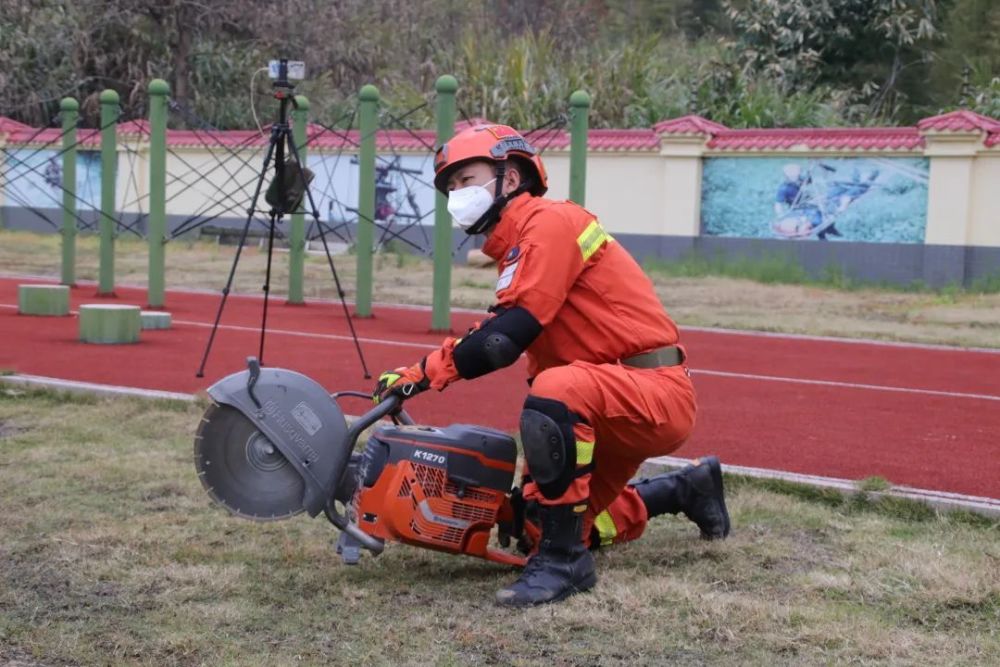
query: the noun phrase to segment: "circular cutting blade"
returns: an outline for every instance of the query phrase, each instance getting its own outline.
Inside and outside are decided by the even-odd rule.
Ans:
[[[208,494],[235,515],[258,521],[268,521],[286,518],[302,512],[303,480],[287,460],[273,444],[248,418],[235,408],[224,405],[212,405],[207,410],[197,431],[194,448],[196,470]]]

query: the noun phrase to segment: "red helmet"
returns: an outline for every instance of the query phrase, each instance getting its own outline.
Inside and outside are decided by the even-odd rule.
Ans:
[[[496,163],[501,163],[512,157],[522,158],[518,162],[534,172],[524,176],[532,182],[528,191],[537,196],[543,195],[547,190],[547,175],[543,164],[535,149],[515,130],[509,126],[496,124],[485,124],[469,127],[456,135],[437,150],[434,165],[435,172],[434,185],[441,192],[447,196],[447,184],[452,173],[461,166],[475,160],[485,160]]]

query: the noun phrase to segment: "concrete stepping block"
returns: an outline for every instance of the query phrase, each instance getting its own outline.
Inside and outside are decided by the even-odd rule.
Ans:
[[[110,344],[121,344],[138,342],[141,328],[141,310],[139,306],[118,304],[82,304],[79,309],[79,324],[80,340],[87,343]]]
[[[65,316],[69,314],[70,288],[64,285],[41,284],[37,285],[24,284],[18,286],[18,294],[19,314],[26,315],[55,316]]]
[[[141,322],[141,328],[144,330],[169,329],[171,326],[171,313],[162,311],[148,311],[144,310],[140,312]]]

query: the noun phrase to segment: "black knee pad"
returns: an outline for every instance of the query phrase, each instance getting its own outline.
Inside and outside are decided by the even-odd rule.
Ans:
[[[590,466],[578,472],[576,468],[576,442],[572,425],[581,421],[579,416],[569,410],[565,404],[556,400],[527,396],[520,420],[520,432],[526,460],[532,480],[537,484],[542,495],[549,499],[556,499],[563,495],[576,476],[590,471]]]

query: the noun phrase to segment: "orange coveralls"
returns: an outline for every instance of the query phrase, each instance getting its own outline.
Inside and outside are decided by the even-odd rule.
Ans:
[[[649,279],[628,252],[602,229],[594,215],[572,202],[550,200],[521,193],[507,205],[481,250],[498,262],[497,306],[525,308],[542,324],[542,332],[526,350],[531,395],[562,402],[583,420],[573,425],[578,469],[593,461],[593,471],[577,477],[559,499],[548,499],[530,482],[523,488],[525,499],[551,505],[588,502],[584,536],[595,526],[601,544],[626,541],[641,536],[648,518],[640,495],[626,485],[646,458],[674,452],[690,434],[695,421],[696,403],[692,382],[685,365],[646,369],[621,365],[620,360],[678,342],[678,329],[661,304]],[[427,357],[425,370],[432,387],[439,390],[460,378],[453,362],[453,348],[461,339],[451,338]]]

